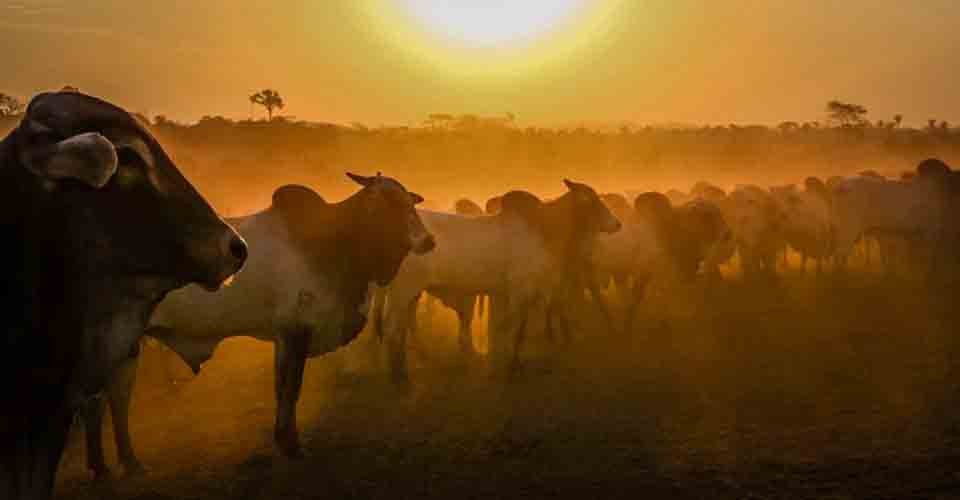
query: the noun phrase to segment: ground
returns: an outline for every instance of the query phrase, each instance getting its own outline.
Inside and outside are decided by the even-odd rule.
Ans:
[[[552,344],[535,334],[517,381],[507,385],[487,377],[480,362],[464,363],[456,353],[452,318],[444,311],[423,327],[413,353],[412,392],[395,390],[370,354],[377,346],[364,336],[343,352],[309,362],[299,415],[307,457],[300,462],[275,458],[271,446],[273,411],[272,347],[249,339],[226,342],[198,377],[192,378],[155,348],[146,350],[132,416],[134,439],[148,474],[126,479],[115,465],[116,479],[95,485],[84,468],[80,430],[70,444],[62,469],[57,498],[103,499],[488,498],[825,498],[960,498],[960,374],[954,368],[958,319],[956,289],[905,278],[863,273],[819,278],[793,271],[776,284],[747,284],[734,280],[705,292],[685,290],[683,300],[652,298],[635,332],[609,332],[593,311],[578,312],[578,335],[567,345]]]

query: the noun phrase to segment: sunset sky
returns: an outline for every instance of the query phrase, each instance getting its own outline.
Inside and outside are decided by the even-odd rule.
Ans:
[[[822,119],[825,101],[836,98],[866,105],[873,121],[901,113],[915,126],[934,118],[960,123],[960,28],[960,2],[953,0],[812,0],[782,1],[742,0],[487,0],[488,5],[523,5],[504,16],[494,9],[457,10],[482,0],[163,0],[10,0],[0,3],[0,46],[4,49],[0,91],[22,97],[68,84],[149,115],[164,114],[180,120],[194,120],[203,115],[250,116],[249,94],[266,87],[278,89],[289,104],[283,113],[300,119],[373,125],[419,123],[428,113],[516,114],[521,124],[558,125],[576,122],[697,123],[768,123]]]

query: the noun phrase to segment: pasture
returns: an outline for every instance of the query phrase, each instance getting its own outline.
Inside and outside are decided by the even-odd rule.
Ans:
[[[497,1],[410,0],[153,2],[0,1],[0,41],[10,69],[0,80],[0,214],[4,254],[0,380],[0,500],[570,499],[960,499],[960,102],[954,84],[960,2],[806,2],[577,0]]]
[[[457,350],[455,317],[440,306],[428,317],[421,304],[420,330],[410,348],[412,391],[404,395],[389,383],[377,345],[367,332],[344,350],[308,362],[300,411],[306,460],[293,462],[278,457],[271,448],[272,409],[272,347],[252,340],[227,341],[197,377],[158,346],[145,349],[131,415],[132,433],[149,474],[92,485],[84,465],[80,435],[72,441],[62,467],[58,498],[216,498],[945,498],[958,488],[960,375],[956,370],[957,288],[951,284],[930,285],[908,275],[882,273],[858,260],[845,275],[800,273],[794,260],[776,284],[744,283],[734,275],[709,290],[697,286],[650,296],[633,332],[605,332],[599,313],[587,302],[575,310],[576,336],[568,343],[549,342],[534,327],[519,377],[509,384],[487,378],[481,360],[465,363]],[[474,327],[482,351],[484,328]]]

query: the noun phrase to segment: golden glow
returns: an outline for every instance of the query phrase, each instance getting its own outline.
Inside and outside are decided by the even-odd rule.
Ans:
[[[568,61],[578,51],[605,37],[616,8],[625,0],[555,0],[545,1],[523,0],[368,0],[368,14],[382,37],[405,52],[411,60],[448,74],[471,77],[486,75],[518,77],[533,76],[542,65]]]
[[[503,46],[528,43],[569,22],[586,7],[586,0],[554,0],[550,2],[522,1],[456,0],[400,0],[410,13],[429,30],[455,41],[471,46]]]

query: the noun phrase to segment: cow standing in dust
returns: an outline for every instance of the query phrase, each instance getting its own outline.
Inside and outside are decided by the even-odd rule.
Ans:
[[[946,243],[955,218],[952,210],[956,196],[951,190],[957,175],[942,161],[931,159],[919,163],[916,175],[909,181],[893,181],[880,177],[862,175],[836,181],[832,190],[832,204],[837,266],[844,267],[858,240],[869,234],[881,243],[881,254],[888,264],[892,264],[892,247],[900,243],[916,255],[924,251],[928,257],[928,274],[932,274],[948,256]]]
[[[638,195],[632,208],[622,197],[606,196],[606,201],[625,224],[623,230],[615,234],[602,235],[596,239],[595,246],[590,255],[587,284],[591,293],[613,330],[617,330],[610,309],[601,291],[612,281],[621,293],[626,306],[624,332],[632,331],[636,309],[646,294],[648,285],[657,279],[692,281],[702,264],[706,269],[713,266],[717,255],[724,252],[731,239],[731,233],[718,207],[705,200],[696,199],[674,209],[666,195],[651,192]]]
[[[0,383],[7,401],[0,413],[0,498],[12,500],[41,500],[52,496],[57,468],[74,415],[103,391],[114,368],[134,351],[153,309],[167,293],[193,282],[214,291],[241,269],[247,254],[246,244],[232,228],[220,218],[186,180],[150,133],[127,112],[102,100],[75,92],[40,94],[32,100],[20,125],[0,143],[3,232],[10,263],[3,279],[5,328],[2,340],[7,357],[0,367]]]
[[[556,200],[545,203],[528,193],[510,192],[503,196],[501,210],[496,216],[472,217],[432,212],[421,212],[425,225],[437,237],[438,250],[428,255],[413,257],[405,261],[396,279],[386,292],[385,306],[379,300],[382,310],[374,314],[383,316],[381,327],[386,333],[392,379],[403,388],[409,385],[406,357],[407,334],[416,311],[417,300],[424,291],[437,296],[459,295],[465,298],[484,293],[491,296],[490,358],[497,365],[510,358],[511,342],[515,361],[529,314],[538,303],[550,304],[551,295],[560,285],[570,257],[577,255],[598,232],[618,232],[620,224],[589,186],[565,180],[568,192]]]
[[[167,345],[197,373],[221,341],[231,337],[247,336],[275,343],[275,363],[277,408],[274,443],[285,456],[301,456],[296,419],[296,410],[306,358],[326,354],[352,341],[365,326],[371,285],[385,285],[391,281],[408,252],[425,253],[434,248],[434,237],[426,231],[413,206],[423,198],[406,190],[398,181],[382,176],[369,177],[347,174],[364,188],[342,202],[329,204],[306,186],[283,186],[274,193],[272,206],[263,212],[231,220],[252,246],[247,269],[230,289],[216,296],[193,287],[168,296],[151,319],[147,333]],[[138,467],[126,424],[136,362],[135,358],[114,377],[110,403],[114,410],[117,442],[121,458],[128,469]],[[98,476],[106,473],[99,433],[102,407],[87,415],[88,443],[88,465]]]

